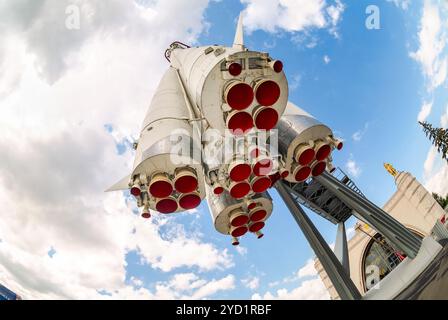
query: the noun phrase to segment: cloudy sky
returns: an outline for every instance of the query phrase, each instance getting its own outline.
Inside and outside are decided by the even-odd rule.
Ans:
[[[128,193],[103,193],[105,189],[129,171],[133,158],[130,143],[137,137],[142,119],[158,81],[168,65],[162,54],[172,41],[177,40],[194,45],[231,44],[238,14],[243,10],[246,27],[246,45],[253,50],[267,51],[284,62],[291,89],[290,99],[330,126],[346,141],[344,151],[336,154],[335,163],[351,175],[365,194],[381,206],[395,190],[393,182],[381,166],[384,161],[392,162],[398,169],[412,172],[430,191],[448,193],[448,169],[419,128],[416,120],[427,120],[437,126],[448,127],[448,5],[446,0],[373,0],[365,1],[329,0],[173,0],[0,0],[0,281],[27,299],[73,299],[115,298],[119,299],[240,298],[325,299],[329,298],[313,267],[311,249],[274,191],[275,209],[262,241],[246,237],[239,248],[233,248],[227,238],[215,232],[205,202],[196,210],[168,217],[158,217],[145,222],[136,215],[136,206]],[[366,8],[373,4],[379,8],[380,29],[368,29]],[[330,244],[335,240],[335,227],[312,214],[314,220]],[[67,21],[77,9],[80,14],[80,28],[67,28]]]

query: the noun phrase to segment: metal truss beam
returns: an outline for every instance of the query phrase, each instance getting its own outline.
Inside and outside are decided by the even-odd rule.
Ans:
[[[313,178],[330,190],[350,207],[353,209],[353,214],[359,219],[367,223],[386,238],[398,249],[402,250],[408,257],[413,258],[417,255],[421,245],[421,240],[399,222],[393,218],[387,213],[365,198],[355,192],[325,171],[321,176]]]
[[[342,300],[356,300],[361,299],[361,295],[357,288],[336,256],[312,222],[291,194],[292,190],[283,181],[278,181],[275,186],[277,190],[304,234],[314,252],[321,263],[339,296]]]

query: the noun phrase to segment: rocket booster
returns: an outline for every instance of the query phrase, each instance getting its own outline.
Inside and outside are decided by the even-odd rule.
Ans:
[[[342,148],[342,142],[334,138],[331,129],[288,101],[288,84],[283,69],[283,63],[266,53],[249,50],[244,46],[241,17],[240,17],[233,47],[226,47],[217,45],[192,48],[180,42],[175,42],[165,51],[165,56],[170,63],[155,92],[143,122],[135,152],[135,159],[131,174],[112,186],[108,191],[129,189],[141,210],[142,217],[150,218],[150,209],[166,215],[196,208],[206,197],[215,228],[220,233],[231,236],[234,246],[245,233],[253,233],[258,239],[263,236],[262,231],[273,210],[272,199],[266,191],[280,179],[300,183],[331,169],[331,150]]]

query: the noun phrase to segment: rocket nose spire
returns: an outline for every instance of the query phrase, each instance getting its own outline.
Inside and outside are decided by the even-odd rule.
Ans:
[[[234,40],[233,47],[234,48],[243,50],[244,48],[244,42],[243,23],[243,16],[242,11],[239,16],[237,27]]]

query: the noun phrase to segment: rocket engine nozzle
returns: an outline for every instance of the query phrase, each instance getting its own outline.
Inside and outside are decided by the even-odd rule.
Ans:
[[[246,225],[249,221],[249,217],[242,211],[238,210],[234,210],[231,214],[230,219],[230,225],[233,227],[238,227]]]
[[[256,221],[258,222],[254,222],[249,225],[249,230],[250,232],[255,233],[259,231],[265,227],[265,222],[261,221]]]
[[[270,107],[262,106],[260,106],[255,109],[254,108],[253,117],[256,128],[262,130],[269,130],[273,129],[276,125],[279,119],[279,115],[278,113],[274,108]]]
[[[277,73],[279,73],[283,71],[283,62],[279,60],[273,60],[269,62],[269,66]]]
[[[190,193],[196,190],[198,186],[198,179],[194,170],[190,168],[183,168],[181,169],[176,171],[175,177],[174,180],[174,186],[176,190],[180,193]]]
[[[307,143],[306,143],[299,145],[296,150],[294,156],[295,159],[300,165],[305,166],[311,163],[315,157],[316,154],[314,149]]]
[[[230,229],[230,235],[235,238],[237,238],[245,235],[248,231],[249,230],[247,226],[245,225],[241,226],[235,227],[232,226]]]
[[[159,212],[163,214],[169,214],[174,212],[178,210],[178,204],[175,198],[170,196],[165,198],[159,199],[156,200],[156,210]]]
[[[182,209],[186,210],[190,210],[195,208],[199,206],[201,202],[201,199],[199,193],[195,192],[192,193],[184,194],[180,196],[179,200],[179,204]]]
[[[141,189],[139,185],[137,184],[135,184],[131,187],[130,192],[131,194],[136,197],[140,196],[141,192]]]
[[[258,103],[263,106],[272,106],[277,102],[280,97],[281,91],[280,87],[275,81],[263,79],[257,82],[255,86],[255,96]]]
[[[256,233],[255,231],[255,235],[257,236],[257,239],[261,239],[264,235],[261,231],[257,231]]]
[[[252,103],[254,98],[254,94],[253,90],[250,85],[240,81],[232,81],[226,88],[224,94],[225,100],[230,107],[235,110],[243,110],[249,107]]]
[[[149,185],[149,192],[153,197],[158,198],[163,198],[167,197],[171,195],[174,189],[171,181],[166,173],[158,173],[153,176]]]
[[[268,214],[266,210],[261,207],[257,207],[252,210],[251,210],[249,214],[250,217],[250,221],[255,222],[261,221],[265,219],[266,218]]]

